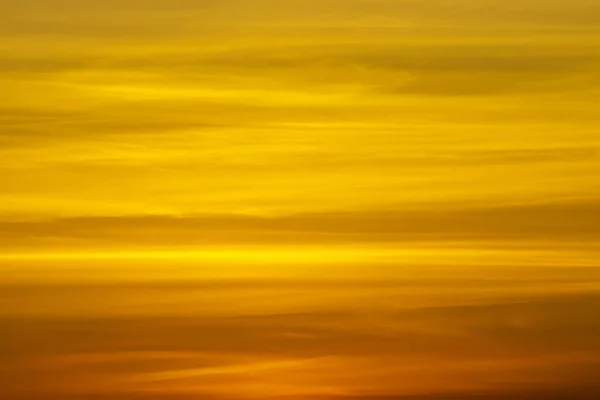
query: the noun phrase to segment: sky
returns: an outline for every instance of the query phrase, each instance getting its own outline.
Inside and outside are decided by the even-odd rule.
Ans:
[[[600,397],[597,379],[600,325],[595,316],[600,305],[600,113],[600,2],[593,0],[124,0],[20,0],[0,3],[0,326],[0,398],[8,400],[234,400],[257,399],[321,400],[594,399]]]

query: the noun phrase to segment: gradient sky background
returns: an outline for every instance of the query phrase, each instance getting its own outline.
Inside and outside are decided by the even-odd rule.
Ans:
[[[4,400],[231,400],[260,399],[321,400],[600,399],[600,319],[600,112],[600,3],[596,0],[151,0],[19,0],[0,3],[0,397]]]

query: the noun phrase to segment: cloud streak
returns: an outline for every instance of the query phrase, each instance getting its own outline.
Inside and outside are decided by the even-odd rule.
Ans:
[[[597,184],[600,173],[597,98],[600,91],[600,10],[598,0],[549,1],[545,0],[285,0],[168,0],[129,1],[24,0],[0,4],[0,354],[0,397],[4,400],[237,400],[266,399],[313,400],[597,399],[599,283],[600,195]]]
[[[442,398],[463,395],[467,398],[481,396],[541,396],[548,392],[596,393],[594,374],[599,349],[595,340],[599,328],[592,317],[598,302],[598,293],[557,295],[550,290],[545,296],[520,298],[509,295],[502,301],[410,308],[395,311],[369,302],[358,308],[349,303],[341,309],[331,303],[320,303],[314,311],[269,313],[258,303],[254,305],[256,314],[215,314],[210,311],[219,295],[215,293],[212,302],[204,303],[209,316],[197,310],[192,317],[102,317],[75,315],[68,317],[3,317],[3,349],[13,368],[1,370],[7,382],[14,382],[3,388],[8,398],[50,399],[60,395],[71,396],[146,396],[150,389],[159,400],[172,395],[205,395],[223,399],[243,398],[253,395],[254,390],[267,390],[300,398],[309,392],[318,398]],[[399,300],[406,296],[399,286],[393,297]],[[356,286],[344,288],[357,296],[362,289]],[[76,298],[88,302],[71,289],[65,288]],[[106,390],[116,384],[120,385],[120,391]],[[108,295],[112,289],[105,285],[101,290]]]

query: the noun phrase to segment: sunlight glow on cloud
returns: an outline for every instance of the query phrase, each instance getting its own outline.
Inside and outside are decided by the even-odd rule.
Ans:
[[[0,354],[0,398],[8,400],[236,400],[248,399],[333,400],[598,399],[600,264],[600,146],[598,100],[600,93],[600,3],[596,0],[168,0],[131,1],[23,0],[0,3]]]

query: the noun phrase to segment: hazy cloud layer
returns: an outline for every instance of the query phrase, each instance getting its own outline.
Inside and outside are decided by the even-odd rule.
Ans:
[[[67,250],[71,247],[82,249],[123,248],[160,249],[192,249],[196,247],[249,244],[253,245],[278,244],[296,245],[317,244],[353,244],[357,246],[373,243],[397,244],[415,242],[478,242],[518,243],[521,247],[546,248],[549,243],[592,249],[600,237],[600,207],[595,201],[570,203],[509,205],[490,208],[477,207],[458,209],[420,209],[317,213],[306,213],[276,217],[268,217],[245,215],[214,215],[179,217],[152,216],[66,219],[43,222],[5,222],[0,224],[0,241],[6,249],[17,249],[21,252],[28,248]]]
[[[189,317],[149,317],[95,317],[93,310],[82,308],[80,316],[60,317],[3,317],[2,349],[7,366],[2,368],[4,396],[9,399],[91,398],[106,396],[161,399],[191,396],[223,399],[252,398],[260,393],[269,397],[348,399],[399,399],[470,398],[546,398],[552,392],[561,400],[568,393],[589,398],[598,391],[595,373],[599,349],[596,340],[600,328],[593,317],[599,301],[597,290],[586,294],[527,296],[506,296],[500,302],[413,307],[404,302],[412,296],[401,286],[375,286],[372,296],[364,296],[365,287],[340,285],[340,293],[347,292],[350,303],[312,302],[305,296],[300,302],[275,312],[265,309],[258,297],[249,308],[214,314],[214,310],[249,288],[188,286],[177,289],[198,298],[200,307]],[[62,301],[75,301],[101,310],[93,292],[82,296],[82,288],[62,287]],[[309,286],[259,288],[267,296],[294,296],[298,288],[315,291]],[[128,302],[128,289],[106,286],[97,288],[99,294],[112,297]],[[178,292],[156,286],[151,293],[139,286],[146,301],[160,293],[164,301]],[[387,287],[390,303],[386,306],[371,301],[381,299],[383,287]],[[212,296],[201,297],[204,290],[211,290]]]
[[[530,36],[491,33],[474,28],[477,34],[431,32],[408,34],[399,27],[396,33],[349,31],[327,34],[245,35],[234,33],[148,41],[126,34],[118,41],[83,38],[78,42],[59,37],[21,38],[4,34],[0,62],[4,89],[0,96],[0,178],[3,182],[1,213],[5,218],[145,214],[244,213],[248,211],[271,214],[357,209],[388,208],[390,204],[479,201],[485,203],[532,201],[569,197],[597,197],[598,149],[596,98],[598,91],[598,37],[590,32],[561,36],[558,30]],[[83,5],[70,12],[85,12]],[[469,5],[470,12],[484,11]]]
[[[600,258],[596,244],[600,239],[600,147],[598,101],[600,90],[600,2],[594,0],[551,1],[547,0],[151,0],[143,1],[18,0],[0,3],[0,399],[7,400],[242,400],[246,399],[335,400],[567,400],[600,398],[599,361]]]

